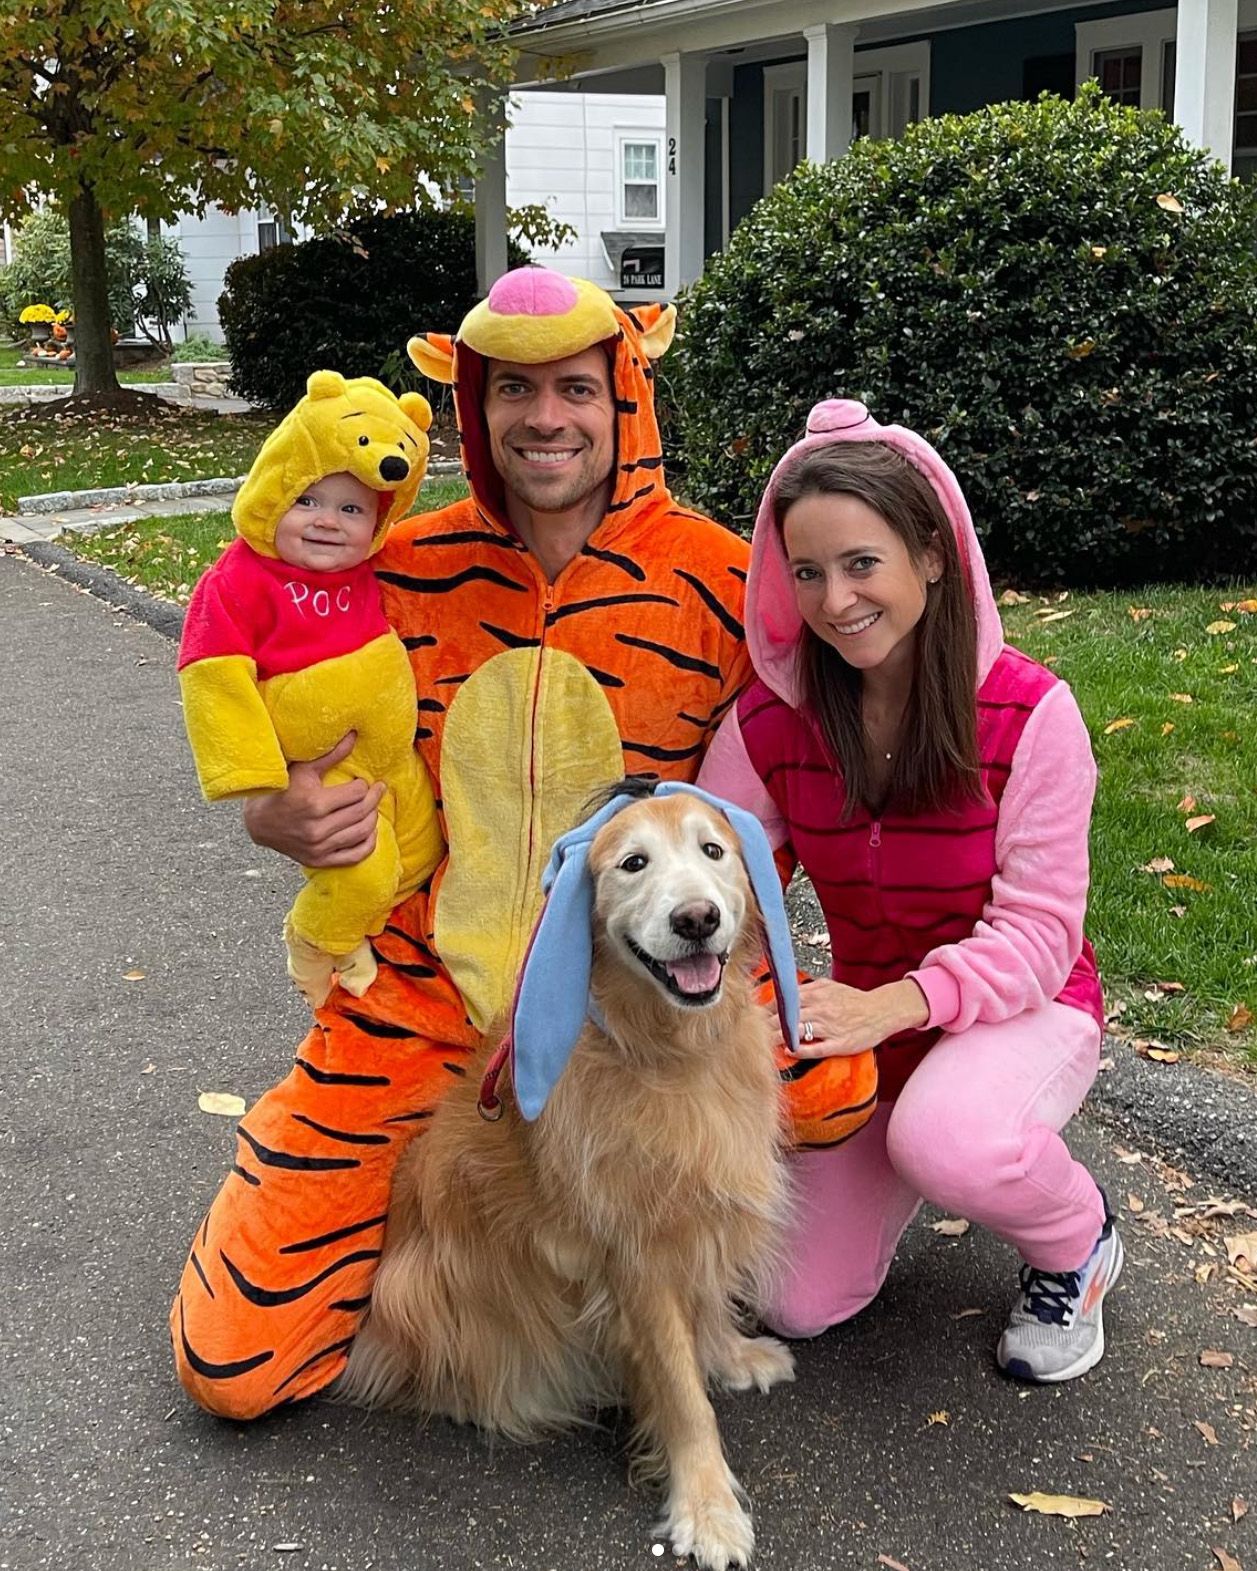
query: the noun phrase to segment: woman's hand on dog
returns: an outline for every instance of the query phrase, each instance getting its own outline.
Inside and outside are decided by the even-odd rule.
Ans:
[[[349,755],[357,736],[350,731],[333,750],[313,760],[289,765],[289,785],[282,791],[260,793],[245,800],[242,808],[246,830],[253,842],[278,852],[309,868],[355,865],[369,855],[375,846],[377,809],[385,788],[381,782],[370,785],[360,778],[329,787],[322,782],[325,774]]]
[[[823,977],[804,984],[800,990],[800,1021],[797,1057],[808,1058],[852,1055],[869,1050],[900,1031],[926,1025],[930,1010],[922,990],[909,978],[865,991]],[[776,1024],[776,1006],[768,1005],[770,1019]],[[807,1040],[809,1024],[811,1028],[811,1041]]]

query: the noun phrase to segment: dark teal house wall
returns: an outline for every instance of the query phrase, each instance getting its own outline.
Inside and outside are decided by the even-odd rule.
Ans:
[[[1124,0],[1118,4],[1082,6],[1074,9],[941,32],[930,36],[931,46],[930,109],[932,115],[969,112],[990,103],[1036,96],[1042,86],[1072,90],[1076,23],[1166,8],[1167,0]]]

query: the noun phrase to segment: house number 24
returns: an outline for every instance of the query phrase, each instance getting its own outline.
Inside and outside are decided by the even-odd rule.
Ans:
[[[669,175],[676,175],[677,171],[677,139],[674,137],[668,137],[668,152],[667,171]]]

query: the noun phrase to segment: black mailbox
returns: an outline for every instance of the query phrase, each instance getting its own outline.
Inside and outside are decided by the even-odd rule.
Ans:
[[[622,254],[620,264],[620,288],[625,290],[638,288],[659,289],[664,288],[664,247],[651,245],[627,246]]]

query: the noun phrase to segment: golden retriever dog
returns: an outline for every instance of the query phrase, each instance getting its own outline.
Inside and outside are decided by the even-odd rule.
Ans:
[[[590,1419],[598,1409],[627,1402],[634,1420],[634,1471],[660,1480],[667,1496],[662,1524],[676,1552],[714,1570],[748,1562],[753,1528],[724,1455],[708,1388],[763,1391],[793,1377],[793,1357],[776,1339],[745,1335],[739,1305],[755,1305],[771,1270],[784,1208],[782,1104],[767,1025],[752,1001],[751,969],[761,954],[761,923],[738,838],[727,818],[698,797],[680,793],[634,801],[601,825],[587,851],[593,899],[590,1015],[539,1117],[529,1124],[504,1088],[499,1121],[487,1123],[477,1107],[478,1074],[460,1081],[401,1159],[370,1314],[355,1343],[337,1394],[362,1404],[411,1407],[525,1441]]]

